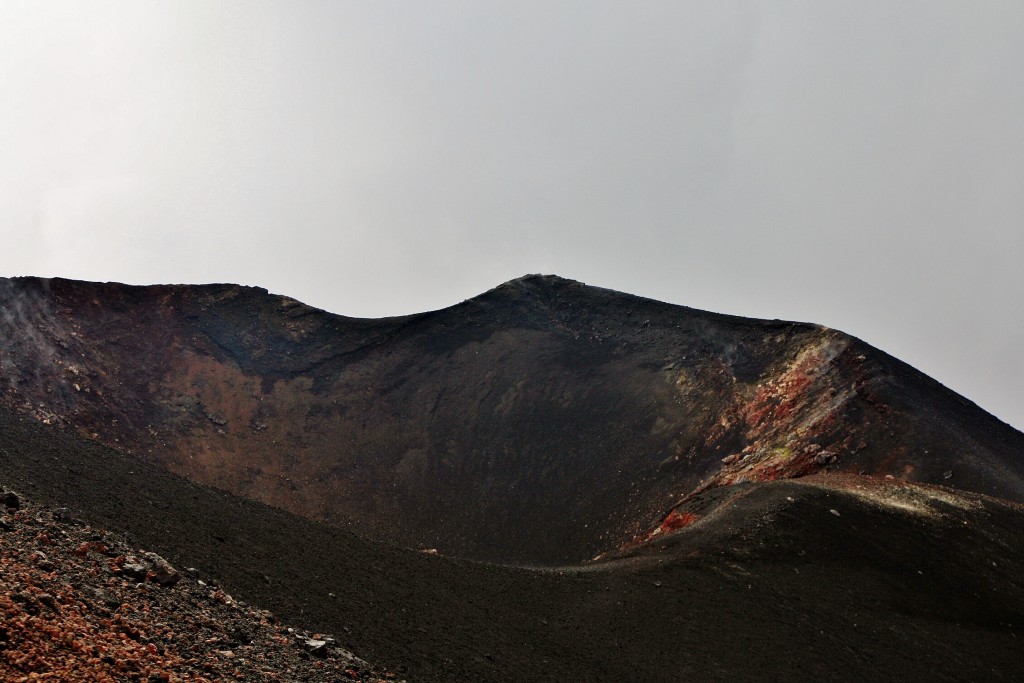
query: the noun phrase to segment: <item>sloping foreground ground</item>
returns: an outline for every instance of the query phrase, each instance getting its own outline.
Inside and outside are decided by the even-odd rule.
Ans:
[[[237,601],[208,577],[205,582],[194,569],[180,572],[157,555],[130,548],[114,534],[91,528],[69,516],[64,509],[43,509],[10,492],[5,492],[0,532],[0,680],[13,682],[43,680],[67,683],[99,683],[125,681],[210,683],[214,681],[303,681],[325,683],[356,681],[379,683],[395,679],[388,673],[377,674],[326,636],[285,627],[269,613]]]
[[[337,636],[341,645],[410,681],[753,681],[774,680],[1011,681],[1024,676],[1020,654],[1024,630],[1024,516],[1017,506],[984,497],[866,477],[819,476],[802,480],[743,484],[706,491],[678,510],[679,524],[622,556],[589,566],[534,570],[483,565],[384,546],[192,483],[54,427],[0,413],[0,484],[52,505],[69,508],[69,515],[125,534],[133,545],[159,553],[177,567],[196,567],[200,576],[217,578],[235,598],[270,609],[287,623]]]

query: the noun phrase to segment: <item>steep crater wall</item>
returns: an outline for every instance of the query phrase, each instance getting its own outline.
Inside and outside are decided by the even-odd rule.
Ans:
[[[0,393],[5,404],[42,422],[62,423],[189,478],[382,540],[488,561],[549,564],[578,561],[642,537],[664,524],[680,501],[711,487],[747,481],[795,477],[819,471],[868,472],[1024,500],[1024,436],[908,366],[843,333],[807,324],[740,319],[655,302],[552,277],[518,279],[449,309],[404,317],[368,321],[332,315],[260,289],[229,285],[136,287],[35,279],[1,280]]]

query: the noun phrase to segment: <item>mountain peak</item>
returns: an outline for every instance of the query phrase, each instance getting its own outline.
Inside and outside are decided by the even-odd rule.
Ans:
[[[585,283],[552,274],[543,274],[537,273],[524,275],[505,282],[489,290],[483,294],[499,292],[520,293],[526,290],[553,290],[568,287],[585,287]]]

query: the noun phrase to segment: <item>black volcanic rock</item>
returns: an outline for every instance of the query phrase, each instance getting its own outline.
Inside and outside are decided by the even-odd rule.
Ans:
[[[548,276],[527,276],[445,310],[378,321],[332,315],[264,290],[230,285],[136,287],[27,278],[0,281],[1,403],[42,423],[59,424],[198,481],[382,540],[475,559],[532,564],[575,562],[678,527],[687,501],[715,487],[832,472],[866,473],[1024,500],[1024,435],[912,368],[848,335],[814,325],[738,318],[674,306]]]

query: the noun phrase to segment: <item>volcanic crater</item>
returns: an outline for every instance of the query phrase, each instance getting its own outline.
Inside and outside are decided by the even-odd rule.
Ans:
[[[346,637],[345,646],[414,680],[756,680],[766,665],[789,679],[1010,680],[1021,673],[1015,643],[1024,621],[1024,435],[908,365],[843,332],[809,324],[738,318],[652,301],[552,276],[526,276],[444,310],[373,321],[334,315],[258,288],[223,285],[140,287],[33,278],[0,279],[0,438],[0,481],[119,532],[177,562],[187,562],[295,623]]]

